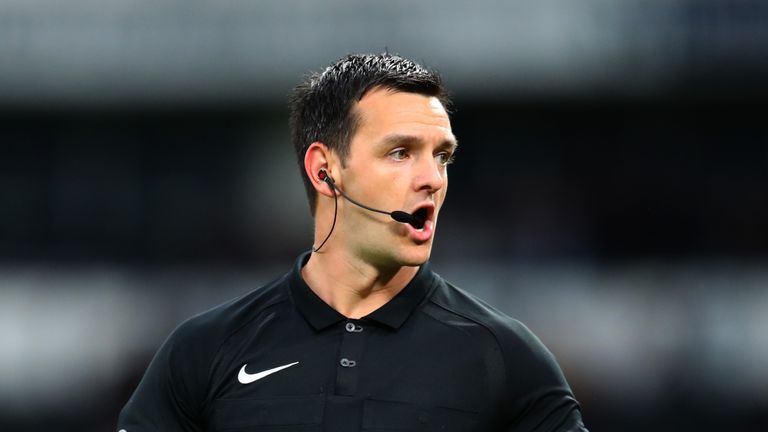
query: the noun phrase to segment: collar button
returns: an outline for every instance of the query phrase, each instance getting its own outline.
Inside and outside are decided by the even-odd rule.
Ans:
[[[346,331],[352,333],[359,333],[363,331],[363,327],[354,323],[350,322],[347,322],[345,326]]]

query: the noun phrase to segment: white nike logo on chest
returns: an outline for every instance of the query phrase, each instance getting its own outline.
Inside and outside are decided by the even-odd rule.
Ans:
[[[240,370],[238,376],[238,381],[243,384],[249,384],[261,379],[267,376],[277,372],[295,365],[299,364],[299,362],[295,362],[280,366],[253,374],[246,373],[246,368],[247,364],[244,364]]]

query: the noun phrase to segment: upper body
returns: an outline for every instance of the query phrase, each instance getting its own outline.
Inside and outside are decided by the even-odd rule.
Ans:
[[[448,167],[458,146],[448,115],[448,98],[437,74],[397,55],[348,55],[296,88],[292,102],[292,127],[294,147],[315,222],[315,245],[289,276],[228,305],[201,316],[180,327],[157,354],[141,384],[121,415],[120,425],[129,432],[175,430],[323,430],[337,432],[363,430],[549,431],[582,429],[579,410],[553,357],[526,328],[449,285],[427,269],[439,213],[447,193]],[[245,385],[259,370],[279,374]]]
[[[119,427],[129,432],[172,431],[363,431],[446,431],[450,432],[529,431],[584,431],[578,405],[552,355],[526,327],[449,283],[423,265],[412,281],[392,300],[366,317],[349,320],[315,295],[300,275],[309,254],[303,254],[291,272],[258,290],[190,319],[176,329],[160,349],[137,390],[121,414]]]

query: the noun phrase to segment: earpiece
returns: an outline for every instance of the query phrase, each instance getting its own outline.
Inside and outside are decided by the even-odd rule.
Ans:
[[[325,168],[321,168],[318,172],[318,179],[326,183],[329,187],[334,192],[338,190],[333,179],[327,172]]]

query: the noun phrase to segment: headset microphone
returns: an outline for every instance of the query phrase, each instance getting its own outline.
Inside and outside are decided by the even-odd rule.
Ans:
[[[332,189],[339,192],[345,199],[358,206],[367,210],[383,214],[388,215],[393,219],[398,222],[411,224],[413,226],[418,229],[422,228],[425,221],[407,212],[398,210],[390,212],[370,207],[360,203],[351,198],[336,186],[334,181],[327,173],[324,169],[321,169],[318,174],[319,179],[326,182]]]
[[[390,212],[370,207],[358,202],[347,195],[340,189],[336,186],[334,181],[327,173],[325,169],[320,169],[318,173],[318,178],[328,184],[333,191],[337,191],[348,201],[364,209],[375,212],[387,215],[397,222],[409,224],[420,230],[424,225],[425,220],[404,211],[398,210]],[[313,249],[315,253],[323,246],[330,236],[335,225],[337,205],[336,204],[334,212],[334,218],[331,230],[328,235],[319,247]]]

